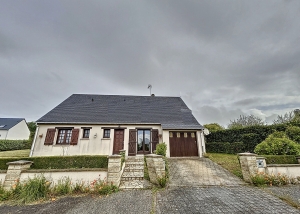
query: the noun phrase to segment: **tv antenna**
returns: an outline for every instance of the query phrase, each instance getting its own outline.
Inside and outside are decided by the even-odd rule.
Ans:
[[[151,97],[151,93],[152,85],[150,84],[148,84],[148,89],[150,89],[150,95]]]

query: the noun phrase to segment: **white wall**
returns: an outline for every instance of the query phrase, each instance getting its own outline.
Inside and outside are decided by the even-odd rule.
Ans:
[[[300,176],[300,164],[281,164],[279,165],[267,165],[266,172],[268,174],[272,174],[277,175],[279,172],[282,175],[286,175],[290,177],[295,177]]]
[[[15,126],[8,130],[8,133],[6,139],[11,140],[25,140],[29,139],[30,132],[25,120],[22,120],[21,122],[15,125]]]
[[[3,185],[5,179],[6,173],[0,173],[0,185]]]
[[[6,139],[7,133],[9,131],[5,130],[0,130],[0,139],[3,140],[1,139]]]
[[[84,184],[89,184],[93,181],[98,179],[103,180],[107,178],[107,171],[72,171],[52,172],[47,172],[49,171],[41,172],[35,172],[25,171],[27,172],[22,172],[20,179],[21,183],[22,182],[29,179],[27,178],[34,178],[35,176],[39,176],[44,175],[47,180],[52,181],[52,184],[57,184],[58,181],[64,178],[69,178],[71,181],[73,185],[82,181],[86,183]]]
[[[110,138],[103,138],[103,134],[104,130],[102,127],[113,127],[118,128],[118,126],[108,125],[54,125],[47,125],[39,124],[39,128],[37,130],[37,135],[36,139],[34,143],[33,154],[32,156],[59,156],[82,155],[110,155],[113,153],[114,129],[111,129]],[[54,128],[56,127],[72,127],[80,129],[78,144],[76,145],[44,145],[44,143],[48,127],[49,128]],[[131,129],[135,129],[141,127],[147,129],[158,129],[160,135],[162,132],[160,125],[121,125],[121,128],[127,128],[124,131],[124,148],[128,156],[129,131]],[[82,139],[83,131],[82,127],[93,127],[90,131],[90,135],[89,139]],[[56,142],[58,131],[57,130],[54,140]]]

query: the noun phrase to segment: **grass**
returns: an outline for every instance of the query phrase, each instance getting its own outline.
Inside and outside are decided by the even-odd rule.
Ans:
[[[29,157],[30,151],[30,149],[25,149],[27,150],[18,150],[8,151],[4,151],[0,152],[0,158],[11,158],[9,157],[13,158],[24,157]]]
[[[228,171],[242,179],[243,178],[242,173],[242,171],[239,163],[238,156],[233,154],[215,153],[207,153],[206,156],[207,157],[216,163],[220,165],[224,168],[228,170]]]

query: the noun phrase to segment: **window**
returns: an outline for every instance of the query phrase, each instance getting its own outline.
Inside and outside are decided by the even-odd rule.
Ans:
[[[195,138],[195,133],[191,133],[191,137],[194,138]]]
[[[70,144],[71,140],[72,133],[72,129],[60,129],[58,133],[57,144]]]
[[[170,138],[174,137],[173,136],[173,132],[170,132],[169,135]]]
[[[177,138],[180,138],[180,134],[181,133],[177,132]]]
[[[83,129],[83,138],[89,138],[90,133],[90,129]]]
[[[184,138],[187,138],[187,132],[184,132]]]
[[[103,138],[110,138],[110,129],[104,129]]]

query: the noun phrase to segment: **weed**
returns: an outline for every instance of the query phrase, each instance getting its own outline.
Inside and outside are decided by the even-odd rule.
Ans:
[[[98,179],[99,180],[94,180],[91,184],[91,188],[95,194],[96,193],[97,193],[101,195],[107,195],[112,193],[117,192],[119,191],[118,187],[113,184],[112,182],[110,183],[107,182],[106,179],[102,180]]]
[[[79,182],[75,183],[75,184],[73,188],[73,193],[77,194],[86,193],[90,191],[89,187],[86,185],[85,184],[82,180],[81,182]]]
[[[278,173],[279,174],[267,174],[262,172],[258,172],[258,173],[252,176],[251,179],[253,184],[257,186],[269,185],[270,186],[278,186],[290,184],[296,184],[296,182],[294,178],[290,178],[286,175]]]
[[[163,177],[157,177],[157,180],[161,188],[162,188],[166,187],[167,181],[167,180],[166,176],[161,176]]]
[[[72,186],[70,178],[66,177],[61,179],[60,179],[57,184],[57,185],[54,186],[54,194],[57,195],[65,195],[71,193],[72,193]]]
[[[27,203],[35,201],[42,199],[46,199],[48,196],[50,192],[50,186],[51,182],[46,179],[43,175],[39,176],[35,176],[34,178],[29,178],[26,182],[22,183],[18,182],[13,190],[13,194],[15,199],[16,199],[22,203]]]

